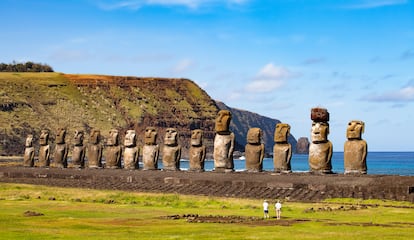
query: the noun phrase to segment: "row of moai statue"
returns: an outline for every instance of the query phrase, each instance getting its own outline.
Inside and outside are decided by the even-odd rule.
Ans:
[[[332,143],[328,140],[329,128],[329,112],[325,109],[314,107],[311,111],[312,126],[311,131],[311,143],[309,147],[309,164],[311,172],[322,173],[331,173]],[[119,130],[111,130],[105,149],[105,168],[112,168],[139,169],[138,159],[140,155],[140,151],[136,143],[136,130],[126,130],[123,148],[119,143]],[[234,172],[233,152],[236,138],[229,128],[232,116],[229,110],[220,110],[215,121],[214,156],[214,172]],[[365,174],[367,169],[366,165],[367,145],[361,137],[365,124],[361,121],[350,121],[347,130],[347,140],[344,147],[344,157],[345,173],[356,173]],[[99,130],[92,130],[87,147],[83,145],[84,132],[78,129],[74,136],[74,145],[72,151],[72,167],[85,168],[85,155],[88,160],[88,168],[101,168],[104,148],[101,143],[101,135]],[[285,123],[278,123],[275,128],[274,137],[273,157],[274,171],[285,173],[291,172],[292,145],[287,141],[290,133],[290,125]],[[262,130],[258,128],[250,128],[247,134],[247,143],[245,147],[246,171],[251,172],[259,172],[263,170],[263,161],[265,153],[265,147],[262,141]],[[178,142],[178,131],[174,128],[167,128],[164,138],[164,145],[162,151],[162,158],[163,170],[169,170],[173,171],[180,170],[181,148]],[[153,127],[147,127],[144,136],[144,144],[142,148],[142,162],[144,170],[157,170],[160,147],[157,143],[157,129]],[[203,143],[203,130],[196,129],[191,132],[189,155],[189,171],[204,171],[204,163],[206,155],[206,148]],[[69,148],[65,141],[66,130],[62,128],[58,130],[56,137],[56,145],[54,153],[52,167],[68,167],[67,157]],[[48,143],[49,131],[42,130],[40,136],[39,158],[37,167],[50,167],[50,148]],[[34,159],[33,136],[29,135],[26,141],[26,147],[24,157],[24,166],[34,167]]]

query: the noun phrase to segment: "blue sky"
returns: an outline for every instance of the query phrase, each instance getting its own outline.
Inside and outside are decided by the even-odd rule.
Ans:
[[[88,0],[57,1],[49,0],[1,0],[0,5],[0,16],[2,32],[0,39],[0,62],[9,63],[13,61],[32,61],[50,64],[56,72],[138,76],[149,77],[179,77],[191,79],[204,89],[213,98],[224,102],[231,107],[252,111],[268,117],[275,118],[291,125],[291,133],[297,138],[304,136],[309,137],[311,128],[310,111],[312,107],[326,107],[331,115],[329,138],[337,151],[342,151],[348,122],[355,119],[365,121],[366,127],[363,137],[368,143],[369,151],[414,151],[414,47],[414,0],[263,0]]]

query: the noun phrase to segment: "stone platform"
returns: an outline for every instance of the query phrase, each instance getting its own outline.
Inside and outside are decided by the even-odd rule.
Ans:
[[[152,171],[115,169],[75,169],[7,167],[0,167],[0,182],[33,184],[63,187],[101,189],[111,189],[140,192],[175,193],[182,194],[261,199],[288,199],[294,201],[310,202],[318,201],[328,198],[341,198],[382,199],[414,202],[414,176],[374,175],[360,175],[356,176],[339,174],[317,175],[306,173],[279,174],[271,172],[252,173],[242,172],[221,173],[213,172],[161,171]]]

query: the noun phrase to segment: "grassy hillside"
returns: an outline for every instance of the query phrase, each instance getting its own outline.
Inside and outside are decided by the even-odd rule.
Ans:
[[[214,127],[214,120],[219,108],[209,95],[192,81],[187,79],[157,78],[147,78],[123,76],[89,75],[54,73],[26,73],[0,72],[0,155],[19,155],[23,153],[25,136],[29,133],[35,135],[34,143],[37,144],[41,128],[50,130],[50,143],[53,147],[56,131],[60,126],[67,129],[66,141],[70,144],[75,130],[82,129],[88,134],[92,129],[99,129],[104,137],[108,136],[110,129],[115,128],[120,131],[121,144],[126,130],[133,129],[137,131],[139,143],[142,144],[144,129],[149,126],[155,126],[158,130],[158,142],[162,145],[165,129],[169,127],[177,128],[180,136],[179,142],[184,147],[183,154],[185,158],[189,147],[190,130],[198,128],[203,129],[208,153],[211,157],[213,149]],[[245,140],[248,129],[254,125],[263,128],[265,134],[264,138],[268,149],[272,149],[274,125],[278,120],[268,118],[252,113],[229,108],[234,113],[231,128],[235,132],[238,150],[244,151]]]

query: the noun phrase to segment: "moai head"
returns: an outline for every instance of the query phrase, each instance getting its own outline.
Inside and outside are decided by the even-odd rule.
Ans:
[[[157,130],[155,127],[147,127],[145,131],[144,141],[146,145],[156,145],[157,135],[158,135]]]
[[[329,128],[329,124],[325,122],[314,122],[312,123],[311,134],[311,139],[313,143],[323,142],[327,142],[328,140]]]
[[[83,145],[84,137],[84,131],[82,130],[75,130],[74,141],[74,145],[77,146],[81,146]]]
[[[32,147],[33,145],[33,136],[32,134],[28,134],[25,142],[25,146],[28,147]]]
[[[248,130],[247,137],[247,141],[249,144],[253,144],[257,145],[261,143],[262,130],[259,128],[251,128]]]
[[[107,140],[107,145],[110,146],[115,146],[119,145],[119,141],[118,137],[119,135],[119,131],[116,129],[112,129],[111,131],[110,129],[109,135],[110,135],[108,139]]]
[[[204,143],[202,142],[203,140],[203,131],[199,129],[196,129],[191,131],[191,146],[200,146]]]
[[[64,144],[65,142],[66,133],[66,129],[62,128],[58,128],[55,141],[56,141],[56,144]]]
[[[274,134],[274,142],[279,143],[284,143],[288,141],[288,137],[290,133],[290,125],[285,123],[277,123],[276,126]]]
[[[215,120],[215,129],[216,133],[228,133],[229,131],[229,127],[232,116],[230,111],[226,110],[220,110],[218,113],[218,115]]]
[[[177,136],[178,138],[178,133],[176,129],[174,128],[167,128],[166,131],[164,139],[164,144],[169,146],[173,146],[177,145],[178,141]]]
[[[347,132],[346,135],[349,140],[354,139],[362,139],[362,134],[364,131],[364,125],[365,125],[363,121],[355,120],[348,122]]]
[[[39,141],[39,144],[43,146],[48,145],[49,135],[49,130],[43,129],[45,130],[41,130]]]
[[[135,147],[136,145],[136,131],[134,130],[127,130],[124,141],[124,146],[127,147]]]
[[[101,137],[100,130],[93,130],[90,135],[89,143],[94,144],[99,144],[101,140]]]

